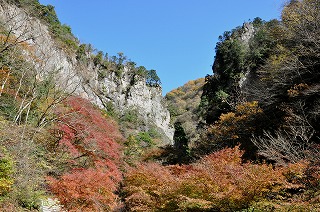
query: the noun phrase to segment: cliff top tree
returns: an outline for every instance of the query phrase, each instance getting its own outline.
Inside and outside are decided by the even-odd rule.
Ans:
[[[158,87],[162,84],[161,83],[160,79],[156,72],[156,70],[152,70],[154,69],[151,70],[147,72],[146,81],[147,85],[153,87]]]

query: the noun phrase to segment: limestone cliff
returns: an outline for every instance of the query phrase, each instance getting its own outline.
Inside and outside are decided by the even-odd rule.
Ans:
[[[29,14],[28,10],[22,8],[5,0],[0,0],[0,18],[1,28],[14,35],[18,42],[26,42],[32,47],[30,51],[25,52],[26,56],[34,65],[39,70],[38,75],[39,79],[47,74],[54,73],[56,81],[56,85],[61,89],[81,96],[89,99],[100,107],[107,109],[107,105],[113,105],[120,115],[125,113],[128,109],[138,111],[139,117],[143,120],[139,130],[146,130],[154,126],[165,136],[164,143],[168,143],[172,142],[173,136],[173,130],[170,124],[170,114],[163,102],[162,91],[160,86],[148,86],[145,77],[137,75],[129,66],[124,65],[121,74],[111,71],[105,70],[103,78],[99,74],[104,67],[96,65],[92,61],[82,62],[77,59],[76,52],[64,48],[56,42],[49,30],[45,22]]]

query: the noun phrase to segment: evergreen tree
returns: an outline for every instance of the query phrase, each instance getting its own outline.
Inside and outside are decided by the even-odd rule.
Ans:
[[[175,131],[173,139],[174,139],[174,149],[176,154],[176,158],[174,158],[175,163],[180,163],[178,164],[186,163],[190,160],[189,149],[188,145],[189,141],[187,137],[181,122],[176,122],[174,125]]]
[[[156,70],[150,70],[149,72],[148,70],[146,82],[148,86],[155,87],[157,87],[161,85],[161,82],[159,77],[156,72]]]

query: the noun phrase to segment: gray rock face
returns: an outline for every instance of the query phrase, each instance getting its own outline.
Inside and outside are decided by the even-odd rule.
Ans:
[[[255,30],[253,24],[249,23],[244,23],[243,26],[244,31],[242,35],[241,36],[241,42],[242,40],[244,44],[247,45],[248,45],[249,40],[254,36]]]
[[[38,75],[39,79],[49,73],[55,72],[56,81],[58,86],[65,91],[74,93],[88,99],[99,106],[103,108],[106,102],[110,102],[121,112],[130,109],[135,109],[145,121],[151,123],[159,128],[167,136],[166,143],[172,143],[174,130],[170,125],[170,115],[166,107],[163,102],[161,87],[148,87],[143,77],[134,76],[130,68],[125,67],[121,76],[116,76],[115,72],[107,72],[103,79],[98,78],[99,67],[97,67],[92,64],[81,64],[77,61],[74,53],[67,53],[57,45],[55,41],[51,36],[47,26],[37,19],[28,15],[24,10],[8,3],[4,0],[0,0],[0,22],[18,38],[24,40],[32,46],[33,54],[40,60],[33,60],[30,55],[30,52],[25,52],[26,56],[34,65],[39,71]]]
[[[70,92],[75,90],[80,93],[81,76],[78,76],[75,67],[75,59],[69,56],[61,49],[56,45],[50,34],[46,25],[42,24],[40,20],[29,16],[25,11],[13,5],[8,4],[2,0],[0,7],[0,21],[5,28],[9,31],[17,38],[18,42],[24,41],[30,45],[30,52],[26,52],[24,53],[30,57],[25,57],[33,63],[38,71],[38,77],[40,78],[49,72],[57,72],[56,78],[58,82],[57,85],[61,86],[65,90]],[[32,53],[33,57],[30,56]]]
[[[244,23],[242,29],[243,27],[243,33],[241,35],[240,39],[247,48],[249,48],[249,42],[252,37],[254,37],[255,33],[255,29],[252,23]],[[245,70],[242,77],[239,81],[239,87],[242,88],[248,83],[248,79],[250,78],[251,70]]]
[[[135,74],[129,67],[124,67],[121,76],[117,76],[115,72],[107,72],[103,79],[98,79],[97,69],[95,75],[90,77],[90,84],[85,86],[85,90],[87,90],[88,97],[98,105],[102,106],[111,101],[121,114],[128,110],[133,110],[138,111],[140,117],[142,117],[145,123],[150,123],[161,129],[168,139],[166,139],[165,143],[172,143],[174,130],[170,124],[170,114],[165,105],[161,87],[151,87],[146,85],[145,78]],[[92,86],[88,89],[87,89],[90,85]]]

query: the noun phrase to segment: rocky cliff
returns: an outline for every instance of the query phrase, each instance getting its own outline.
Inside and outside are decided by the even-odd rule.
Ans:
[[[33,15],[30,15],[29,11],[8,1],[2,0],[0,6],[0,16],[1,28],[9,34],[14,36],[17,43],[27,43],[29,47],[24,53],[28,59],[34,64],[38,71],[37,76],[39,79],[49,74],[54,74],[56,85],[60,89],[89,99],[100,107],[107,109],[111,105],[115,108],[120,116],[128,110],[136,110],[141,121],[140,130],[147,130],[151,127],[156,127],[165,137],[164,142],[168,143],[172,142],[173,136],[173,130],[170,125],[170,115],[163,101],[161,86],[149,86],[146,82],[145,77],[137,75],[131,67],[124,64],[120,74],[106,69],[103,66],[95,64],[89,60],[85,62],[79,61],[75,51],[71,51],[58,44],[50,32],[47,24]],[[105,71],[103,77],[101,77],[101,70]]]

